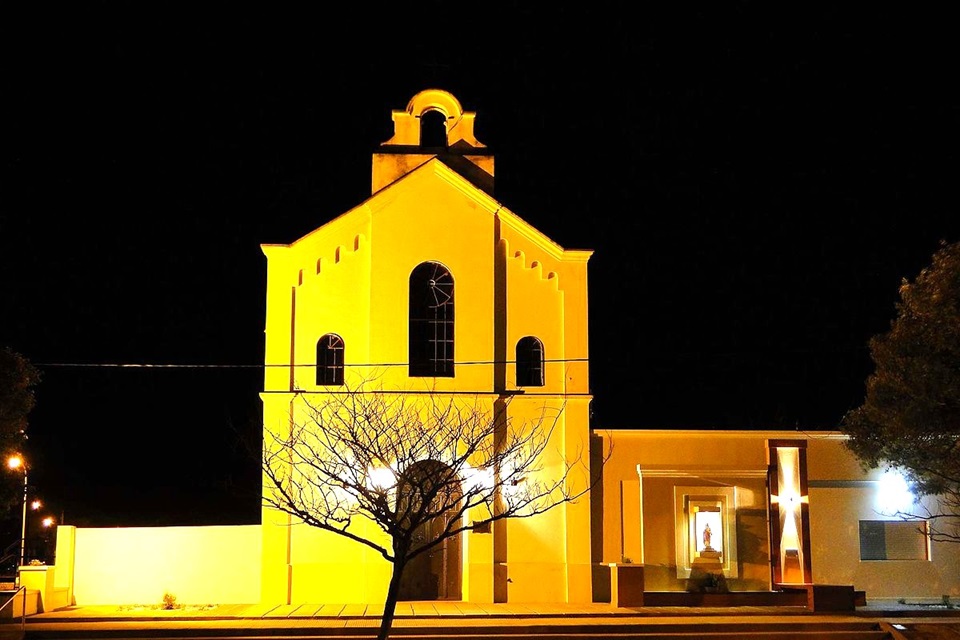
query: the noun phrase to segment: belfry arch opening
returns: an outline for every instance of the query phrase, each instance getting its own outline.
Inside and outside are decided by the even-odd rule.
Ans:
[[[421,147],[430,148],[447,148],[446,116],[438,110],[432,109],[423,114],[420,118],[420,131]]]

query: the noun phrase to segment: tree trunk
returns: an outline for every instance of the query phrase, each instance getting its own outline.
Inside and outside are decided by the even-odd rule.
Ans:
[[[395,561],[393,565],[393,569],[384,606],[383,614],[377,640],[387,640],[391,632],[400,586],[401,578],[405,565]]]

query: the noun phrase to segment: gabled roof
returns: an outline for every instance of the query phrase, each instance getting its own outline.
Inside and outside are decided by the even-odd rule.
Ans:
[[[352,218],[361,210],[366,215],[373,215],[393,200],[396,190],[403,189],[413,181],[435,176],[473,201],[477,207],[498,217],[501,223],[556,259],[588,259],[593,252],[588,250],[566,250],[513,212],[493,197],[493,155],[474,135],[475,112],[464,111],[458,100],[451,93],[438,89],[426,89],[412,97],[405,110],[393,110],[394,136],[382,143],[373,156],[372,195],[356,206],[289,244],[261,244],[264,254],[272,247],[290,247],[327,232],[334,232],[344,225],[353,225]],[[442,147],[425,147],[421,145],[422,117],[431,112],[442,113],[446,144]]]
[[[317,234],[332,231],[338,226],[352,224],[349,219],[361,212],[365,215],[374,215],[389,204],[393,199],[392,192],[402,189],[412,181],[427,179],[432,175],[473,201],[479,209],[499,217],[501,222],[520,234],[537,247],[558,260],[580,254],[583,260],[587,260],[593,252],[589,250],[566,250],[520,217],[494,198],[485,190],[479,187],[443,157],[435,156],[367,198],[356,206],[289,244],[264,244],[260,247],[266,252],[271,247],[289,247],[309,240]]]

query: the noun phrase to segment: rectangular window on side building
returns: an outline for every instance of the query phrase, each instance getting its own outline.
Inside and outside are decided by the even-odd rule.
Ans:
[[[927,523],[923,521],[884,521],[863,520],[859,521],[860,557],[861,561],[892,560],[928,560]]]

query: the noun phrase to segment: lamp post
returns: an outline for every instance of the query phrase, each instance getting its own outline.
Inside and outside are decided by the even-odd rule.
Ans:
[[[23,493],[22,522],[20,546],[20,555],[19,566],[23,566],[25,559],[26,526],[27,520],[28,488],[28,475],[26,462],[20,455],[13,455],[7,459],[7,464],[10,469],[23,469]],[[19,580],[19,570],[18,572],[18,582]]]

